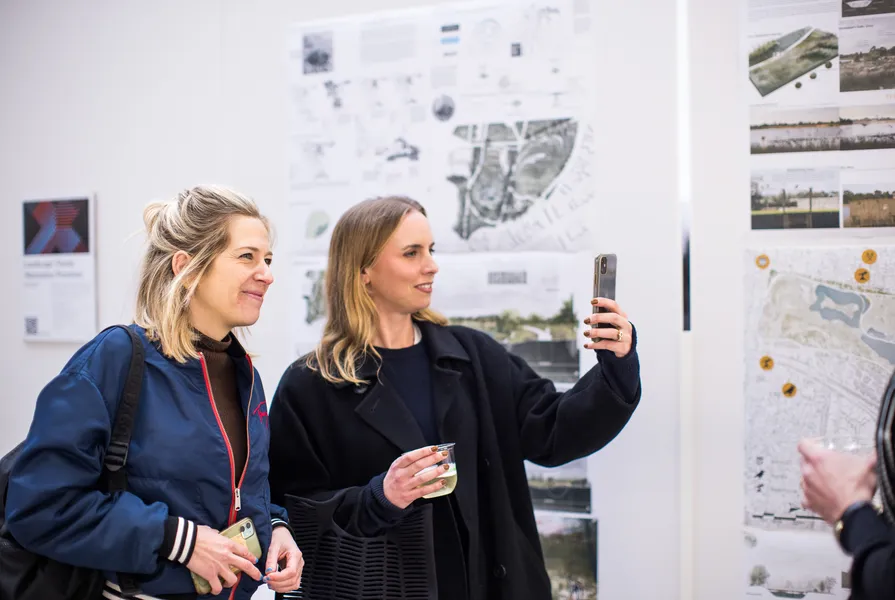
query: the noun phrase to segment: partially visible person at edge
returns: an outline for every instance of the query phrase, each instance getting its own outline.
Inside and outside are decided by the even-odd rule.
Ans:
[[[197,597],[191,571],[209,582],[214,596],[248,600],[262,581],[278,592],[296,590],[304,561],[287,524],[286,510],[269,502],[268,465],[269,430],[261,379],[232,330],[256,323],[268,288],[272,283],[269,224],[250,199],[224,188],[198,187],[180,193],[174,201],[149,204],[144,213],[149,245],[142,262],[134,328],[142,340],[146,356],[141,395],[127,462],[128,491],[114,497],[95,490],[131,355],[131,339],[120,328],[104,332],[82,347],[39,395],[30,431],[9,482],[6,517],[10,534],[27,550],[59,561],[106,572],[105,599],[121,598],[116,572],[137,574],[144,600],[155,598],[185,600]],[[252,519],[264,553],[258,562],[246,547],[218,533],[245,516]]]
[[[602,449],[623,429],[639,402],[641,391],[635,331],[616,301],[600,298],[591,302],[610,311],[584,317],[587,324],[608,323],[612,328],[587,328],[585,348],[595,350],[600,361],[564,394],[490,336],[468,327],[447,325],[447,320],[429,308],[437,269],[432,232],[423,207],[411,198],[387,197],[364,201],[345,212],[333,230],[325,279],[327,317],[323,337],[315,351],[292,364],[283,374],[271,406],[271,487],[274,500],[284,504],[290,495],[336,504],[334,520],[339,527],[356,536],[374,536],[396,525],[418,504],[432,503],[432,534],[438,597],[444,600],[550,600],[551,587],[543,559],[523,461],[550,467],[564,464]],[[453,493],[429,500],[421,498],[441,488],[443,479],[423,486],[432,474],[416,474],[444,458],[435,444],[455,441],[458,482]]]
[[[886,522],[873,501],[878,482],[876,469],[877,455],[875,451],[865,456],[839,452],[825,448],[813,440],[802,440],[797,447],[802,457],[802,506],[812,511],[833,527],[833,533],[845,553],[853,558],[850,570],[851,600],[890,600],[895,597],[895,528]]]

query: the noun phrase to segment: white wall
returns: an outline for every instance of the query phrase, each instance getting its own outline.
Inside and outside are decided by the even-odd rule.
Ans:
[[[25,434],[37,392],[77,348],[72,345],[29,345],[21,341],[18,283],[21,248],[21,200],[88,190],[98,195],[99,327],[129,320],[142,237],[127,238],[141,227],[140,208],[147,202],[201,181],[229,185],[253,195],[278,226],[280,240],[277,279],[249,343],[261,355],[257,363],[269,394],[292,357],[286,332],[289,306],[285,253],[289,234],[286,207],[286,26],[295,21],[374,10],[374,4],[357,0],[331,0],[325,3],[261,0],[252,5],[236,0],[160,0],[147,5],[107,0],[42,1],[4,0],[0,2],[0,199],[4,217],[0,226],[0,248],[7,260],[1,272],[7,284],[0,315],[2,337],[0,451],[5,452]],[[640,332],[644,400],[627,430],[594,461],[600,534],[600,596],[609,600],[680,598],[680,363],[679,359],[681,307],[676,145],[676,7],[670,0],[633,0],[626,2],[596,2],[599,56],[581,58],[592,63],[601,88],[597,105],[602,121],[597,163],[600,185],[599,236],[593,250],[617,252],[620,262],[619,298]],[[377,0],[376,10],[434,3],[417,0]]]

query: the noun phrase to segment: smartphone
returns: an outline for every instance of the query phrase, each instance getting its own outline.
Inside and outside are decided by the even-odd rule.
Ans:
[[[235,523],[220,533],[221,535],[233,539],[247,547],[256,558],[261,559],[262,552],[258,536],[251,519],[247,517]],[[211,594],[211,587],[207,580],[191,572],[192,577],[195,588],[199,595]],[[235,567],[230,568],[235,574],[242,571]]]
[[[600,254],[595,258],[594,265],[594,274],[593,297],[607,298],[615,300],[616,288],[617,259],[615,254]],[[593,306],[593,313],[610,312],[606,309],[599,306]],[[613,326],[607,323],[598,323],[593,327],[602,328],[612,328]]]

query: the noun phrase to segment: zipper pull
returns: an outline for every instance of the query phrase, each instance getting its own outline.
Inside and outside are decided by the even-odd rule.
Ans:
[[[235,488],[235,512],[239,512],[241,508],[241,495],[240,490],[239,488]]]

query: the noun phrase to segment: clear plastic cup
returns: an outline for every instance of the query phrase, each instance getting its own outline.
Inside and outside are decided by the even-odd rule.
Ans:
[[[447,452],[447,455],[438,463],[421,471],[423,473],[431,471],[434,477],[418,487],[421,487],[432,484],[442,478],[445,482],[443,487],[422,497],[429,499],[447,495],[453,492],[457,484],[458,476],[454,452],[455,443],[446,443],[437,445],[437,452]],[[444,470],[444,465],[448,465],[448,469]]]

